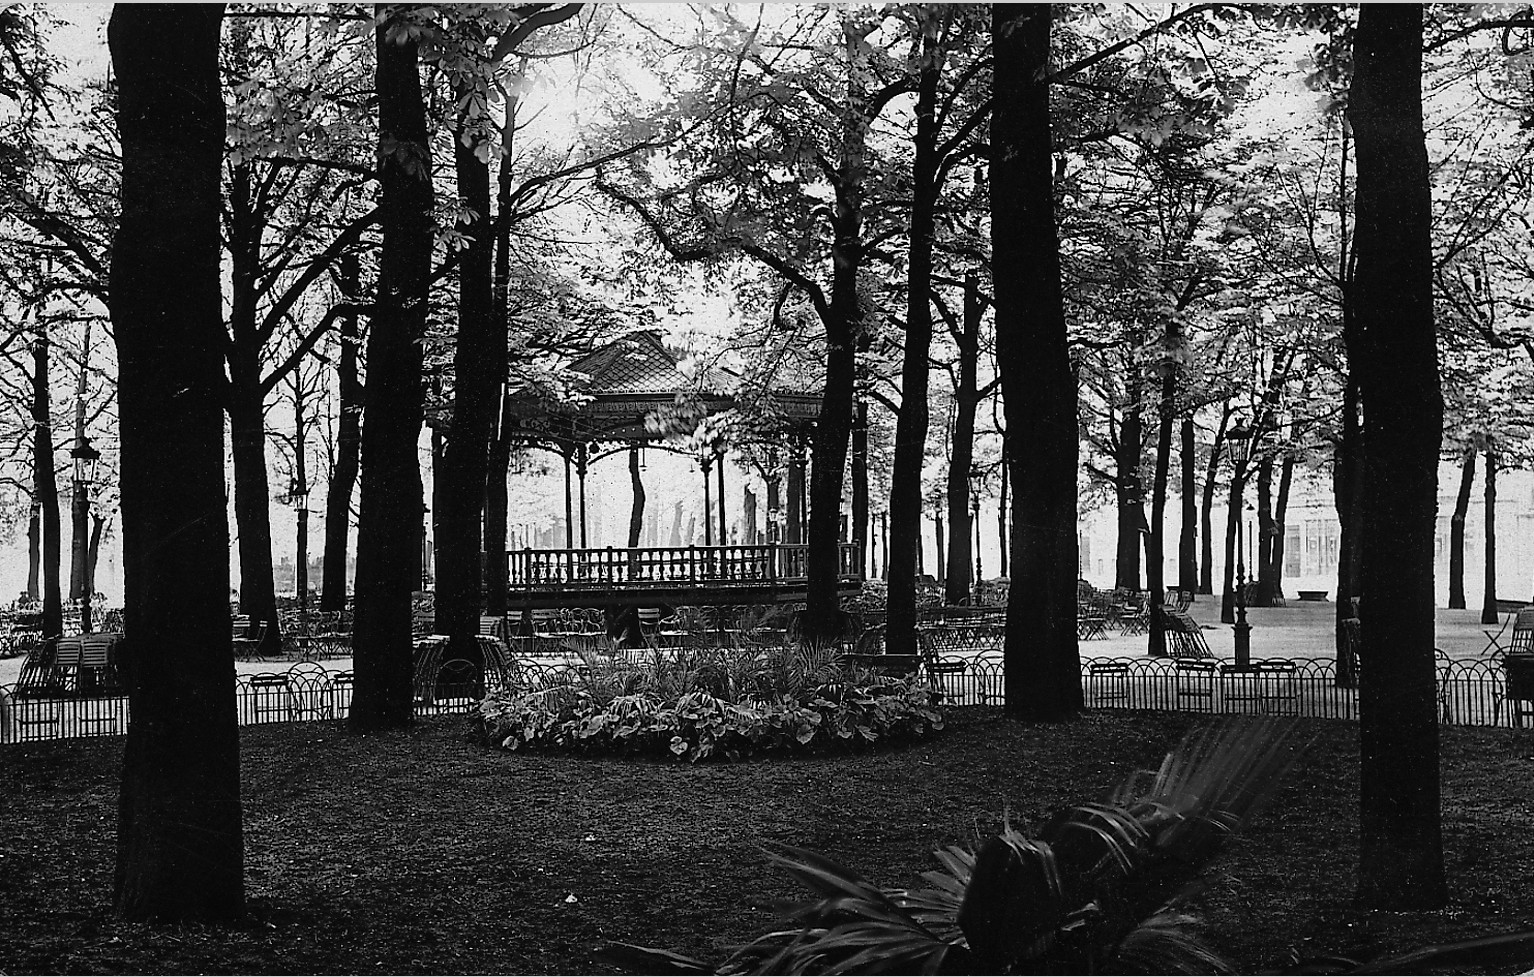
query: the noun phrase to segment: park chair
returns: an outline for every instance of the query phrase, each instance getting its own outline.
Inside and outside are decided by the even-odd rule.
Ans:
[[[1503,631],[1498,631],[1496,637],[1484,630],[1490,640],[1486,649],[1492,657],[1501,657],[1512,654],[1534,654],[1534,608],[1525,608],[1516,612],[1512,619],[1513,630],[1505,644],[1500,639],[1507,626],[1504,621]]]
[[[1173,659],[1208,659],[1214,657],[1202,633],[1202,627],[1185,612],[1171,607],[1163,607],[1160,612],[1163,616],[1168,653]]]
[[[291,721],[296,718],[296,706],[287,674],[277,673],[264,673],[250,676],[248,680],[249,693],[251,697],[250,722],[255,723],[278,721]]]
[[[507,628],[506,618],[495,616],[479,616],[478,635],[505,640],[507,636],[506,632]]]
[[[267,631],[267,622],[257,622],[249,636],[241,636],[238,629],[232,643],[235,659],[241,661],[250,661],[260,658]]]
[[[1200,712],[1213,712],[1217,662],[1211,659],[1176,659],[1174,663],[1176,701],[1179,709]]]
[[[1130,697],[1129,680],[1129,662],[1118,660],[1088,661],[1086,695],[1088,707],[1128,706]]]

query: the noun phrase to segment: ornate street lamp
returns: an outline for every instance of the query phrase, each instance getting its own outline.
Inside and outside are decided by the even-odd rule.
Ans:
[[[1244,470],[1250,458],[1254,439],[1254,432],[1239,421],[1226,435],[1229,444],[1233,467],[1232,478],[1243,479],[1238,485],[1238,493],[1235,500],[1237,533],[1236,548],[1237,559],[1235,604],[1236,608],[1236,620],[1233,627],[1235,658],[1235,669],[1244,671],[1250,669],[1250,635],[1251,627],[1246,618],[1247,604],[1246,600],[1245,555],[1242,534],[1244,514],[1241,510],[1244,503]]]
[[[81,589],[81,633],[90,633],[92,629],[91,601],[94,582],[93,575],[90,571],[88,529],[90,498],[90,488],[96,478],[100,453],[91,446],[89,437],[82,434],[70,453],[73,463],[73,522],[78,565],[85,569]]]
[[[301,632],[306,622],[307,602],[307,550],[308,508],[309,488],[301,470],[298,477],[290,482],[288,502],[293,507],[297,523],[297,546],[296,587],[298,600],[299,626]]]

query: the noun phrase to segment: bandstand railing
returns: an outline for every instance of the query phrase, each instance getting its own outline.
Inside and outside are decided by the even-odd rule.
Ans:
[[[710,546],[512,550],[508,554],[508,581],[511,588],[553,585],[596,588],[612,586],[656,586],[705,583],[716,584],[773,585],[783,583],[803,583],[807,577],[807,544],[766,544]],[[859,577],[860,561],[856,543],[839,543],[838,548],[838,576],[843,579]]]

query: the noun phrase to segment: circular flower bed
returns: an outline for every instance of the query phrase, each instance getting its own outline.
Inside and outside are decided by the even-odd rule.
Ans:
[[[656,653],[637,663],[590,657],[583,666],[543,679],[539,687],[515,687],[489,694],[482,704],[478,722],[488,744],[509,750],[552,749],[607,755],[643,755],[732,760],[769,753],[822,753],[921,740],[944,726],[936,695],[925,683],[881,677],[842,665],[816,651],[786,649],[713,649],[667,657]]]

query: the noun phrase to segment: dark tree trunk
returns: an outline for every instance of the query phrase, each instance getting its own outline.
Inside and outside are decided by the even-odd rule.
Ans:
[[[639,447],[630,447],[629,456],[629,470],[632,493],[632,505],[629,525],[627,545],[631,548],[638,547],[641,533],[643,527],[646,502],[646,495],[641,472]],[[754,534],[755,513],[753,504],[748,515],[749,530]]]
[[[853,542],[858,546],[860,568],[868,572],[871,551],[869,530],[870,516],[868,454],[868,407],[866,401],[858,399],[852,435],[851,457],[852,505]]]
[[[504,395],[496,432],[489,447],[485,493],[483,554],[485,561],[484,578],[485,610],[488,615],[499,617],[505,616],[508,608],[509,568],[507,563],[509,503],[507,483],[512,448],[508,428],[513,422],[508,413]]]
[[[509,568],[507,562],[508,511],[509,503],[507,480],[512,448],[509,428],[514,422],[510,411],[508,382],[509,362],[509,308],[512,190],[511,149],[515,133],[517,97],[513,95],[507,99],[501,135],[501,151],[497,175],[496,222],[494,230],[494,258],[492,298],[493,333],[500,338],[499,344],[483,352],[491,360],[490,369],[500,393],[500,411],[493,421],[487,463],[484,504],[485,608],[487,614],[498,617],[506,616],[509,599]]]
[[[901,408],[897,418],[889,506],[892,523],[884,562],[888,580],[885,650],[893,655],[917,653],[916,581],[922,510],[922,472],[929,422],[928,398],[932,331],[931,293],[939,163],[937,109],[939,79],[944,65],[937,30],[938,12],[926,7],[920,16],[923,25],[915,109],[913,200],[909,223],[906,326],[901,386]]]
[[[1245,572],[1244,555],[1237,551],[1238,533],[1243,515],[1242,506],[1247,470],[1244,466],[1232,471],[1227,502],[1227,518],[1224,542],[1224,559],[1221,619],[1221,623],[1231,624],[1235,623],[1235,594],[1237,586],[1236,571],[1238,562],[1242,563],[1243,576]]]
[[[126,630],[131,642],[119,658],[132,714],[124,753],[115,880],[115,906],[128,920],[232,920],[243,913],[240,771],[229,610],[229,544],[223,471],[223,345],[220,261],[220,165],[226,127],[219,71],[221,4],[116,6],[108,32],[118,96],[118,123],[122,149],[121,214],[114,243],[109,306],[117,348]]]
[[[273,575],[270,515],[271,496],[265,452],[265,418],[261,371],[264,342],[257,327],[257,286],[264,219],[258,215],[249,164],[233,167],[229,207],[229,247],[231,258],[230,340],[226,354],[229,378],[228,404],[234,479],[234,506],[240,565],[240,611],[249,617],[253,627],[262,621],[267,625],[264,652],[281,647]]]
[[[994,105],[992,118],[991,229],[995,271],[997,355],[1010,438],[1029,432],[1028,443],[1011,445],[1014,535],[1004,658],[1004,700],[1008,713],[1030,719],[1057,720],[1072,717],[1083,707],[1076,629],[1076,536],[1077,402],[1075,382],[1068,357],[1052,179],[1053,166],[1047,77],[1052,5],[993,5]]]
[[[831,252],[832,272],[830,295],[822,320],[826,338],[825,382],[813,439],[806,549],[807,595],[800,631],[809,640],[834,639],[846,634],[847,618],[840,610],[839,592],[839,529],[849,438],[853,424],[857,349],[863,330],[858,279],[864,256],[862,240],[866,142],[869,128],[868,103],[864,73],[858,69],[866,31],[844,20],[847,81],[833,212]]]
[[[998,509],[999,577],[1006,578],[1009,574],[1008,564],[1010,544],[1009,523],[1009,497],[1010,465],[1004,440],[1001,455],[1001,481]]]
[[[1143,436],[1143,427],[1140,415],[1139,381],[1130,379],[1131,398],[1123,417],[1116,454],[1117,535],[1115,571],[1115,587],[1138,591],[1141,586],[1140,561],[1143,543],[1140,529],[1145,523],[1145,518],[1139,471]]]
[[[64,628],[61,591],[61,522],[54,466],[54,446],[51,434],[51,416],[49,339],[41,333],[33,344],[32,405],[33,439],[33,495],[40,507],[42,531],[42,596],[41,629],[45,637],[61,635]]]
[[[1179,588],[1189,595],[1199,591],[1199,565],[1197,553],[1197,540],[1196,523],[1198,515],[1196,489],[1196,431],[1193,417],[1190,413],[1181,422],[1180,439],[1181,483],[1180,487],[1181,525],[1179,539]]]
[[[481,606],[481,522],[490,442],[494,426],[500,379],[493,350],[507,346],[503,317],[495,315],[489,167],[461,117],[454,152],[458,196],[472,214],[458,226],[467,243],[458,257],[458,318],[455,344],[452,422],[445,443],[441,469],[434,472],[437,506],[435,627],[438,633],[449,635],[451,656],[473,661],[480,658],[476,638]]]
[[[41,511],[39,505],[34,501],[29,506],[28,531],[28,545],[29,561],[26,594],[30,600],[36,601],[39,596],[39,582],[41,555]]]
[[[1147,583],[1153,608],[1158,608],[1165,602],[1164,567],[1165,514],[1170,470],[1177,389],[1177,371],[1172,356],[1175,349],[1181,345],[1181,337],[1175,319],[1169,319],[1165,331],[1165,356],[1158,408],[1159,424],[1152,492],[1152,517],[1146,541],[1147,559]],[[1147,649],[1149,655],[1158,657],[1167,655],[1164,624],[1160,613],[1151,613]]]
[[[1254,572],[1256,582],[1254,606],[1273,607],[1276,589],[1275,568],[1273,561],[1274,541],[1276,533],[1273,506],[1273,484],[1274,466],[1272,457],[1264,457],[1258,469],[1258,553]]]
[[[975,422],[980,396],[978,388],[978,365],[980,353],[980,329],[985,309],[977,271],[969,271],[965,277],[962,324],[958,338],[959,364],[958,384],[956,389],[951,457],[948,468],[946,490],[948,535],[946,565],[940,560],[940,576],[945,582],[945,603],[952,606],[966,603],[972,590],[971,574],[973,555],[971,551],[969,478],[972,466]],[[944,531],[940,519],[939,536]]]
[[[939,582],[945,582],[947,578],[944,560],[945,544],[944,536],[945,528],[942,510],[938,509],[934,514],[935,546],[937,565],[937,578]]]
[[[1353,598],[1360,596],[1362,561],[1362,474],[1363,456],[1362,431],[1359,419],[1357,378],[1350,370],[1349,375],[1344,378],[1341,433],[1336,446],[1337,459],[1334,478],[1336,505],[1339,521],[1339,551],[1337,589],[1337,619],[1336,630],[1337,670],[1336,685],[1345,688],[1357,687],[1357,669],[1356,650],[1349,640],[1344,622],[1354,616]],[[1344,299],[1344,323],[1352,318]]]
[[[1459,487],[1454,511],[1450,523],[1449,580],[1448,609],[1464,609],[1466,605],[1464,589],[1465,523],[1474,477],[1477,452],[1472,449],[1464,452]]]
[[[337,367],[339,411],[336,445],[336,457],[327,492],[321,609],[329,613],[345,610],[348,585],[347,562],[352,499],[359,467],[361,418],[363,393],[358,371],[358,319],[354,312],[339,318],[339,353]],[[356,301],[359,291],[359,260],[354,252],[340,258],[338,269],[340,285],[347,301]]]
[[[758,545],[760,541],[757,494],[748,486],[742,486],[742,525],[743,529],[741,542],[746,545]],[[638,545],[636,541],[630,545]]]
[[[375,314],[371,325],[367,354],[368,373],[361,451],[362,466],[356,579],[354,660],[355,688],[349,722],[358,731],[406,727],[412,722],[411,595],[419,583],[422,489],[416,448],[422,421],[422,341],[427,310],[433,239],[430,155],[414,40],[404,36],[394,43],[386,37],[387,23],[376,30],[383,243]]]
[[[100,515],[93,513],[91,517],[92,522],[89,543],[85,585],[88,593],[94,598],[96,591],[96,573],[98,562],[100,545],[107,520]]]
[[[1496,602],[1496,535],[1495,524],[1497,457],[1489,438],[1485,454],[1484,502],[1485,512],[1484,569],[1485,576],[1481,624],[1496,625],[1499,620]]]
[[[1212,511],[1225,433],[1232,415],[1231,405],[1227,400],[1222,409],[1221,418],[1212,442],[1201,493],[1200,518],[1201,557],[1199,567],[1199,594],[1213,595],[1213,550]]]
[[[1367,598],[1371,665],[1362,671],[1360,698],[1360,901],[1369,908],[1395,910],[1438,908],[1448,899],[1442,859],[1438,725],[1434,652],[1434,558],[1436,481],[1442,421],[1432,290],[1431,204],[1421,105],[1423,7],[1366,4],[1360,7],[1354,41],[1354,70],[1347,113],[1356,146],[1356,269],[1353,282],[1354,332],[1346,337],[1350,362],[1359,379],[1364,424],[1363,591]]]
[[[1295,458],[1293,454],[1286,452],[1281,465],[1279,484],[1275,500],[1274,515],[1275,532],[1270,553],[1271,575],[1273,582],[1273,604],[1281,604],[1285,598],[1282,584],[1287,534],[1287,508],[1292,486]]]

